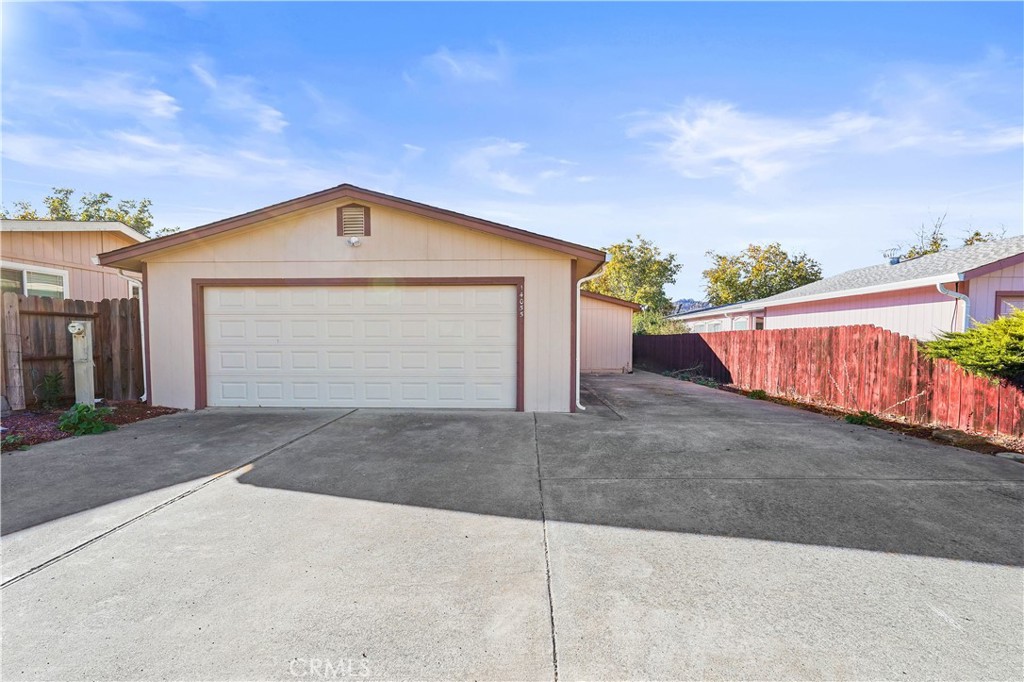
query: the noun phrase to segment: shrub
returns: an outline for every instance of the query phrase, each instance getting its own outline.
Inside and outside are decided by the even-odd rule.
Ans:
[[[1005,379],[1020,385],[1024,384],[1024,311],[1017,310],[1011,314],[974,327],[964,332],[944,332],[936,340],[922,344],[921,349],[927,357],[949,359],[969,373],[988,377],[994,380]]]
[[[116,425],[110,423],[104,420],[113,411],[108,407],[99,408],[89,405],[78,403],[62,414],[58,423],[60,430],[70,433],[76,436],[97,434],[117,429]]]
[[[751,391],[748,395],[749,398],[757,400],[767,400],[768,396],[767,392],[761,389],[756,389]]]
[[[844,418],[847,423],[859,425],[873,426],[877,427],[882,426],[884,422],[872,413],[862,410],[855,414],[846,415]]]
[[[37,395],[43,408],[49,410],[55,408],[59,402],[63,394],[64,376],[60,371],[45,374],[41,383],[36,387]]]

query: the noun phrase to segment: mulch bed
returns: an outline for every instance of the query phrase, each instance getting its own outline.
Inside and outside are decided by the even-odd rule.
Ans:
[[[2,433],[4,437],[13,435],[22,437],[19,446],[27,446],[72,437],[71,435],[58,429],[57,424],[60,416],[71,404],[51,410],[25,410],[16,412],[2,421],[7,430]],[[112,413],[106,418],[108,422],[119,425],[124,425],[155,417],[176,413],[179,409],[156,406],[150,406],[137,401],[105,401],[105,405],[113,409]],[[3,447],[3,451],[16,450],[20,447]]]

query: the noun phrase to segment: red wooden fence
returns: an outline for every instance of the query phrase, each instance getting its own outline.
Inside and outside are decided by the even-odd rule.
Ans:
[[[862,410],[919,424],[931,424],[990,434],[1024,436],[1024,391],[1010,384],[995,384],[984,378],[969,375],[948,360],[932,360],[918,353],[917,340],[869,325],[857,326],[722,332],[716,333],[634,337],[634,364],[676,370],[702,366],[698,373],[746,390],[762,389],[769,394],[854,411]]]

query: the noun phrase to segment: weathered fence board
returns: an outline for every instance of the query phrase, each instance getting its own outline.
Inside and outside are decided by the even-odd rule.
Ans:
[[[841,327],[741,331],[698,334],[634,337],[634,364],[674,370],[701,366],[701,374],[746,390],[762,389],[770,394],[854,411],[862,410],[890,417],[900,417],[919,424],[931,424],[992,434],[1024,436],[1024,391],[1017,387],[968,374],[948,360],[932,360],[919,353],[917,340],[869,325]]]
[[[67,326],[73,319],[84,319],[93,321],[93,341],[97,397],[119,400],[138,399],[144,391],[141,322],[138,299],[112,299],[96,302],[23,296],[8,292],[3,295],[3,391],[14,410],[39,403],[39,391],[45,374],[60,372],[63,376],[63,398],[74,397],[72,345]]]

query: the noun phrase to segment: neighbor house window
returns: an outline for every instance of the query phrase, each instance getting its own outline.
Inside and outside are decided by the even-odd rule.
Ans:
[[[745,317],[734,319],[733,324],[733,330],[748,330],[748,319]]]
[[[8,291],[24,295],[63,299],[67,297],[67,272],[34,266],[5,263],[2,266],[2,292]]]
[[[130,298],[141,299],[141,289],[140,285],[133,283],[129,283]]]
[[[1024,291],[1016,291],[1012,292],[996,292],[996,317],[1003,317],[1009,315],[1016,310],[1024,310]]]
[[[369,207],[356,204],[351,204],[337,208],[337,235],[345,237],[362,237],[370,235],[370,211]]]

